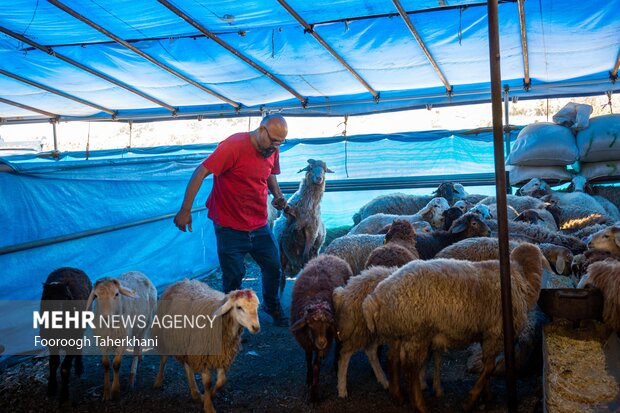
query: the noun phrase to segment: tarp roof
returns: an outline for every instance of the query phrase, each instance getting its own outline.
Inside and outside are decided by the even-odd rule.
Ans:
[[[221,117],[257,115],[281,109],[285,115],[326,116],[370,113],[420,107],[490,101],[490,90],[486,2],[450,0],[276,0],[264,1],[236,0],[205,1],[89,0],[0,0],[0,119],[6,123],[45,121],[58,115],[60,120],[151,120],[175,117]],[[509,85],[510,95],[525,98],[586,95],[618,90],[617,74],[620,45],[620,1],[529,0],[523,3],[527,50],[522,39],[518,1],[500,1],[499,12],[502,84]],[[406,19],[420,36],[418,42],[406,22]],[[531,88],[525,87],[526,70],[531,80]]]

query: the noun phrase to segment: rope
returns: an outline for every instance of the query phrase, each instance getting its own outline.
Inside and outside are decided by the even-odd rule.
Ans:
[[[129,121],[129,144],[127,148],[131,148],[132,142],[132,134],[133,122],[131,121]]]
[[[347,179],[349,177],[348,168],[348,148],[347,131],[348,121],[349,115],[345,115],[344,118],[344,122],[339,125],[339,126],[343,124],[344,124],[344,129],[342,133],[344,137],[345,161],[345,171]]]

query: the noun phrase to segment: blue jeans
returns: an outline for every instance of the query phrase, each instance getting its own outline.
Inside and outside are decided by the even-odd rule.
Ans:
[[[268,225],[252,231],[240,231],[214,224],[219,262],[223,273],[223,289],[225,293],[240,289],[246,271],[244,259],[245,255],[249,253],[259,266],[262,274],[262,292],[264,304],[268,312],[280,310],[280,302],[278,296],[278,288],[281,271],[279,252],[272,232]]]

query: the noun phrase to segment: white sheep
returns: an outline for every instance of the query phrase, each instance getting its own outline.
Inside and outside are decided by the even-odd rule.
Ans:
[[[98,328],[93,332],[99,336],[114,339],[134,339],[138,343],[145,338],[150,327],[157,306],[157,292],[153,284],[143,273],[136,271],[129,271],[116,278],[103,278],[96,282],[87,301],[86,309],[89,310],[94,302],[95,306],[95,320],[99,321],[103,318],[112,321],[115,317],[123,316],[127,319],[140,320],[144,322],[122,323],[119,327],[112,324],[108,326],[102,323],[96,324]],[[104,370],[104,379],[103,400],[110,400],[109,359],[108,353],[114,351],[113,368],[113,380],[111,392],[111,396],[116,399],[120,394],[120,380],[119,373],[122,356],[125,350],[124,346],[109,347],[100,345]],[[129,377],[129,386],[133,389],[138,363],[142,355],[142,345],[136,344],[133,349],[133,359]]]
[[[338,366],[338,395],[342,398],[347,398],[347,374],[348,366],[351,356],[360,349],[364,349],[377,380],[384,388],[388,387],[387,379],[378,359],[377,352],[379,344],[377,337],[368,330],[362,312],[362,304],[367,295],[371,293],[377,285],[398,268],[394,267],[374,266],[365,270],[359,275],[351,278],[346,286],[336,288],[333,293],[333,303],[336,314],[337,336],[341,344]]]
[[[537,198],[530,196],[520,196],[508,194],[507,193],[506,198],[507,205],[515,209],[519,213],[527,209],[538,209],[544,207],[544,202]],[[478,204],[486,205],[490,205],[498,203],[495,196],[489,196],[480,201]]]
[[[495,366],[495,357],[503,350],[503,329],[499,269],[499,261],[495,260],[474,263],[449,259],[437,259],[428,261],[413,261],[402,267],[380,283],[364,301],[362,308],[369,330],[376,333],[381,338],[399,338],[401,347],[401,358],[408,362],[412,369],[410,376],[412,384],[411,399],[413,407],[424,413],[428,412],[422,394],[420,379],[421,370],[425,365],[429,349],[446,349],[464,346],[480,340],[483,351],[484,369],[463,406],[466,411],[471,410],[479,395],[485,387]],[[538,298],[545,259],[539,248],[531,244],[521,244],[510,253],[514,326],[517,335],[527,323],[528,312],[535,306]]]
[[[588,249],[596,249],[604,251],[608,251],[614,255],[620,255],[620,226],[610,226],[599,231],[592,235],[588,243]]]
[[[167,316],[180,314],[196,320],[202,317],[204,328],[193,328],[173,329],[155,325],[152,333],[160,338],[160,365],[154,388],[160,388],[164,379],[164,367],[170,354],[184,366],[192,398],[197,399],[201,397],[195,381],[195,372],[201,372],[204,387],[203,408],[205,413],[216,413],[211,400],[226,381],[226,372],[233,362],[240,348],[241,336],[244,326],[252,333],[260,332],[260,324],[257,312],[259,301],[254,291],[248,289],[233,291],[226,294],[213,289],[200,281],[184,279],[169,286],[161,296],[157,316],[160,320]],[[211,369],[217,369],[217,381],[211,389]],[[213,326],[209,321],[214,320]]]

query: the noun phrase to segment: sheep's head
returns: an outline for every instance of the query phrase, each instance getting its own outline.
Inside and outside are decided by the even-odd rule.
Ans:
[[[514,221],[527,222],[533,225],[538,225],[542,223],[544,226],[544,221],[540,215],[533,209],[527,209],[514,218]]]
[[[450,227],[449,232],[453,234],[457,234],[462,239],[474,237],[489,237],[491,232],[488,226],[477,213],[468,212],[453,222],[452,226]]]
[[[449,208],[448,202],[445,198],[441,197],[435,197],[424,207],[418,212],[422,220],[428,222],[435,228],[441,228],[443,225],[443,212]]]
[[[304,330],[310,340],[315,348],[320,351],[327,351],[333,338],[335,328],[334,325],[335,322],[333,312],[330,304],[324,301],[310,303],[305,307],[303,317],[299,320],[290,328],[292,333],[299,334]]]
[[[599,231],[592,235],[587,245],[589,249],[595,249],[617,253],[620,251],[620,227],[616,226],[611,226]]]
[[[467,202],[462,200],[458,200],[460,201],[455,202],[453,206],[451,206],[461,210],[463,214],[467,212],[468,208]]]
[[[119,302],[121,296],[131,297],[133,298],[137,296],[134,291],[123,286],[121,284],[118,279],[105,277],[99,280],[95,283],[87,302],[86,310],[90,310],[92,303],[96,300],[97,309],[101,314],[108,315],[116,314],[116,312],[120,305]]]
[[[532,178],[529,182],[519,189],[518,193],[521,195],[527,195],[536,197],[540,197],[551,193],[551,189],[547,182],[538,178]]]
[[[488,206],[483,204],[481,204],[475,206],[469,210],[469,212],[478,214],[482,219],[491,219],[492,217],[490,210]]]
[[[461,217],[464,213],[462,209],[458,207],[454,206],[448,209],[442,213],[444,220],[444,225],[443,229],[445,230],[449,230],[455,220]]]
[[[412,225],[409,221],[403,220],[394,220],[391,225],[384,239],[384,243],[404,241],[415,244],[416,240],[416,234],[414,229]]]
[[[226,296],[224,303],[217,309],[213,315],[215,317],[220,317],[226,314],[230,314],[236,322],[247,329],[254,334],[260,332],[260,324],[258,316],[258,311],[259,301],[254,291],[250,289],[238,290],[229,292]]]
[[[51,282],[49,283],[43,283],[43,287],[42,300],[73,300],[73,295],[69,287],[66,283],[62,282]]]
[[[299,174],[304,171],[306,172],[305,179],[308,183],[311,183],[317,185],[322,185],[325,180],[325,173],[335,173],[327,167],[326,163],[320,160],[308,159],[308,165],[304,168],[298,171]]]
[[[455,200],[460,200],[464,199],[469,196],[469,195],[461,183],[454,183],[453,185]]]
[[[528,243],[522,243],[513,250],[510,255],[510,260],[522,269],[522,274],[529,285],[530,289],[530,293],[528,296],[528,308],[532,308],[538,299],[541,286],[543,269],[549,269],[549,265],[547,260],[538,246]]]
[[[575,175],[573,178],[571,183],[567,189],[570,192],[591,192],[588,187],[587,180],[587,178],[581,175]]]
[[[557,274],[564,275],[571,275],[571,265],[574,258],[572,252],[567,248],[562,246],[550,244],[541,244],[540,247],[547,260]]]

